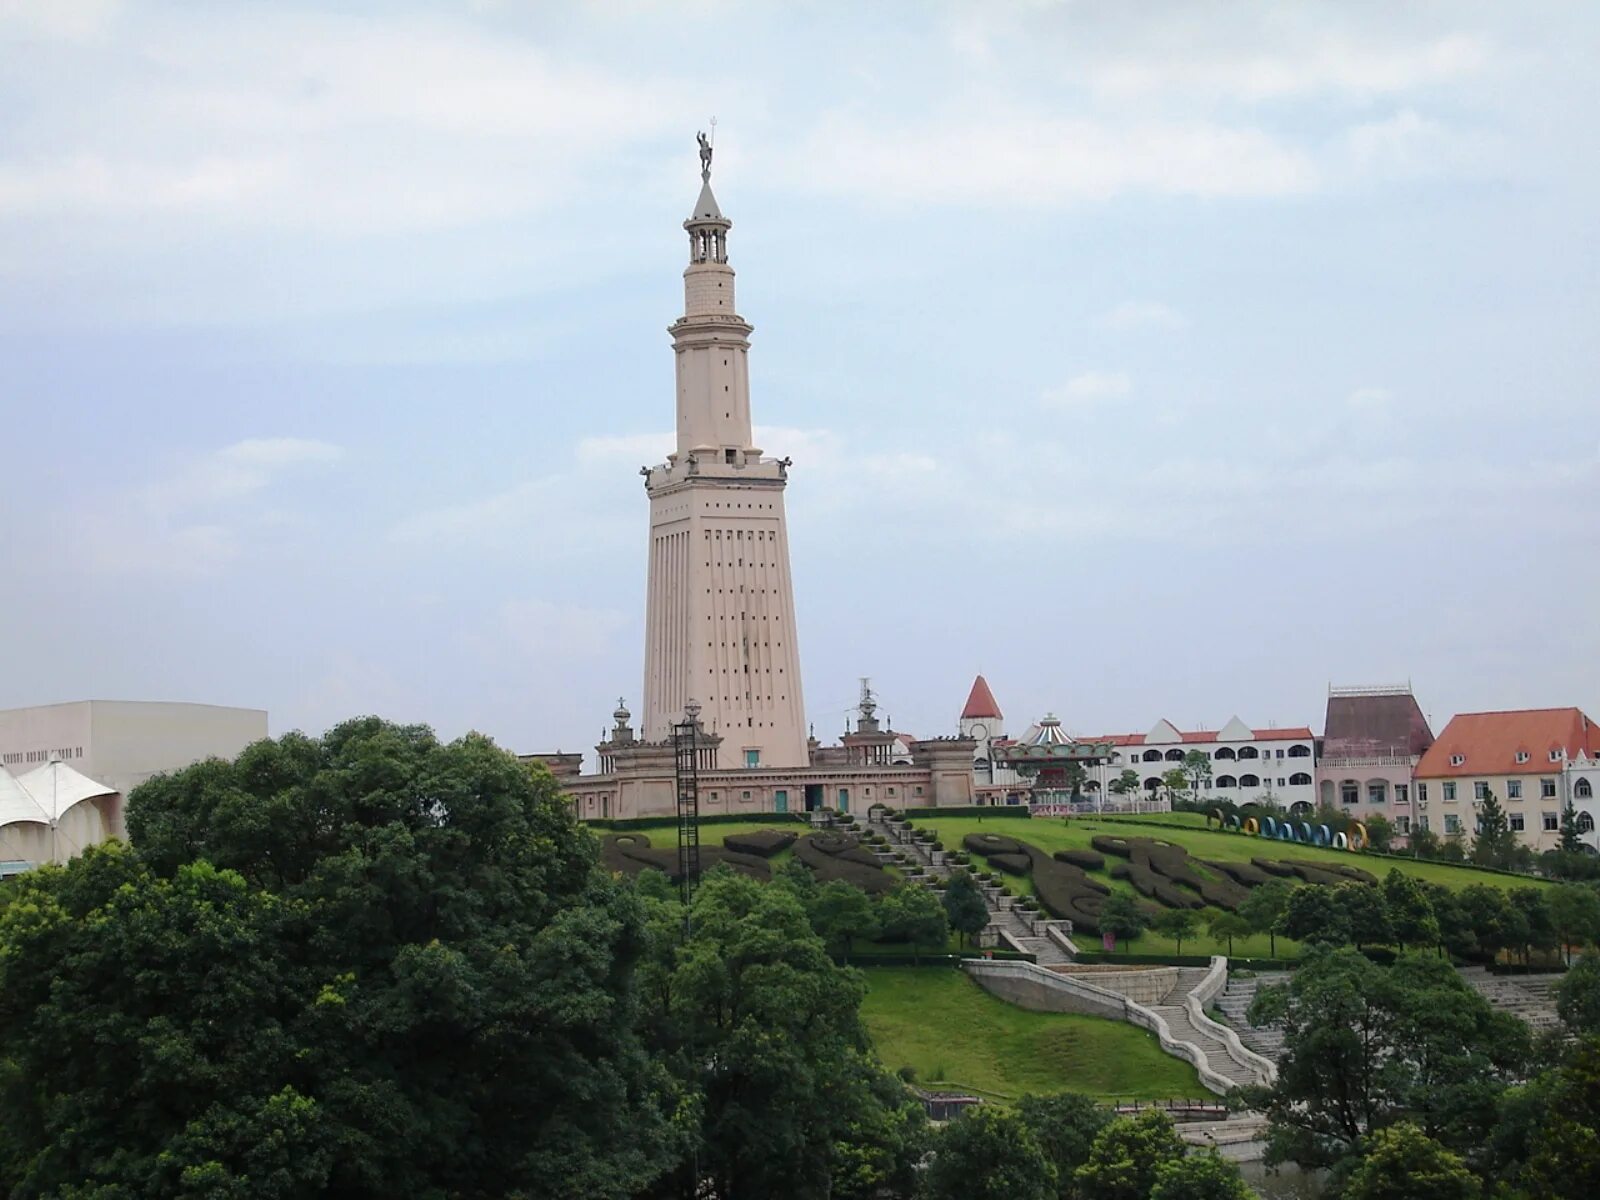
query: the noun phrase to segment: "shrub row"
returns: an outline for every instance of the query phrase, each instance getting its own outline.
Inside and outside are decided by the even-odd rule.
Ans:
[[[770,858],[792,845],[796,840],[796,836],[793,832],[768,829],[727,835],[723,844],[729,850],[741,853],[754,855],[762,858]]]
[[[857,838],[835,833],[808,834],[795,843],[795,854],[823,883],[837,879],[853,884],[870,893],[883,893],[892,889],[896,879],[880,867],[876,855],[860,848]]]

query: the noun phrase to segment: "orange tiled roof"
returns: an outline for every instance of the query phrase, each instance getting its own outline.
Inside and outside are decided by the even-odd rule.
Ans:
[[[1518,774],[1547,775],[1561,770],[1562,762],[1549,759],[1553,749],[1575,759],[1582,750],[1592,757],[1600,752],[1600,729],[1577,707],[1456,714],[1420,760],[1415,770],[1416,777],[1451,777]],[[1518,754],[1526,754],[1528,760],[1518,763]]]
[[[979,673],[976,677],[960,719],[1001,718],[1004,717],[990,688],[983,676]]]

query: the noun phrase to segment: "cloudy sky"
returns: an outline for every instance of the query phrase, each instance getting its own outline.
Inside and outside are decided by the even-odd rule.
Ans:
[[[0,596],[0,707],[91,697],[184,699],[267,707],[276,732],[367,712],[489,732],[519,751],[590,745],[620,694],[639,705],[647,509],[636,468],[667,448],[673,390],[667,325],[681,309],[682,221],[697,191],[694,131],[717,115],[717,185],[752,340],[752,395],[762,446],[795,459],[788,496],[807,706],[820,735],[838,732],[861,675],[870,675],[896,725],[922,735],[950,731],[974,671],[987,673],[1016,732],[1048,707],[1078,733],[1245,721],[1320,726],[1327,684],[1411,680],[1437,727],[1456,710],[1578,703],[1600,711],[1600,72],[1600,14],[1574,4],[838,4],[208,3],[0,0]]]

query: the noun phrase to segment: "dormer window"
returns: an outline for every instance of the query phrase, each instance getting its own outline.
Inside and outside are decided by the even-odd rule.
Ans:
[[[1458,754],[1452,754],[1449,760],[1451,766],[1460,766],[1464,764],[1464,755]]]
[[[1516,753],[1515,760],[1518,764],[1529,762],[1530,754],[1524,750],[1520,750]]]
[[[1556,763],[1562,761],[1565,752],[1560,748],[1552,748],[1549,752],[1549,762]]]

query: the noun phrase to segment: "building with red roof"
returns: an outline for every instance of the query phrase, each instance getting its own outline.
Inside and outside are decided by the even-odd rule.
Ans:
[[[1491,793],[1500,801],[1519,840],[1538,851],[1552,849],[1559,843],[1561,817],[1569,803],[1588,819],[1586,832],[1592,840],[1594,829],[1595,764],[1600,758],[1600,729],[1580,708],[1568,707],[1457,714],[1420,758],[1414,772],[1419,826],[1449,836],[1468,836],[1475,830],[1477,809]]]

